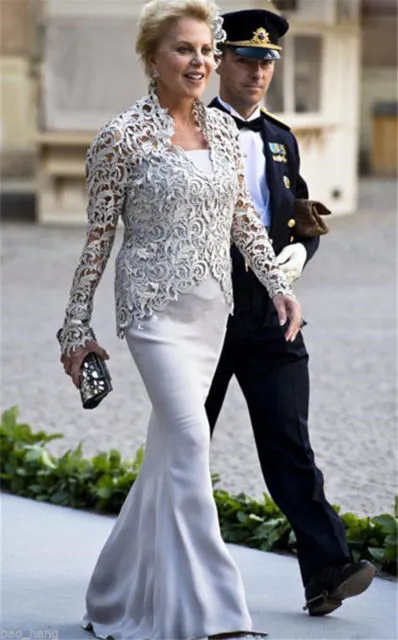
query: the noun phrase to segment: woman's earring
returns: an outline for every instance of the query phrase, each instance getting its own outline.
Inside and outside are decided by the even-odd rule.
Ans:
[[[157,87],[157,79],[159,78],[159,74],[157,70],[155,69],[154,69],[151,74],[150,78],[149,87],[151,90],[156,91]]]

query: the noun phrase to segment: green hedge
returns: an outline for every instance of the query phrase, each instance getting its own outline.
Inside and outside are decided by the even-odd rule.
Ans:
[[[102,452],[90,459],[84,458],[81,444],[59,457],[52,456],[45,446],[54,439],[63,438],[62,434],[50,435],[43,431],[33,432],[29,425],[18,422],[18,407],[12,407],[3,413],[0,426],[1,484],[2,489],[17,495],[64,506],[94,511],[106,514],[117,514],[131,486],[135,480],[143,459],[144,452],[142,446],[138,451],[134,460],[123,460],[117,450]],[[262,502],[252,499],[243,494],[232,496],[225,491],[215,488],[214,492],[224,541],[268,551],[282,551],[296,553],[296,540],[292,528],[275,503],[265,493]],[[397,576],[398,501],[396,500],[394,516],[389,514],[360,518],[351,513],[340,515],[345,526],[349,545],[355,559],[371,559],[379,570]],[[219,481],[218,476],[213,476],[213,481],[216,486]]]

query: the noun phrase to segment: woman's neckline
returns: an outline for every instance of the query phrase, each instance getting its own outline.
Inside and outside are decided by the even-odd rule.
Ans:
[[[186,153],[192,153],[192,152],[196,153],[200,152],[205,153],[210,153],[210,149],[206,148],[208,149],[191,149],[187,150],[183,149]]]

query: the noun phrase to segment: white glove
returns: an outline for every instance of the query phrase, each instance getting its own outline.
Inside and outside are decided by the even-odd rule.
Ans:
[[[276,258],[276,262],[285,275],[290,285],[291,284],[300,277],[307,258],[307,252],[303,244],[299,243],[294,243],[283,248]]]

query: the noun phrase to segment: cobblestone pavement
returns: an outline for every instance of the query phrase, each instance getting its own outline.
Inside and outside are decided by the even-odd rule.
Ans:
[[[395,189],[391,181],[362,184],[359,214],[331,220],[332,233],[322,240],[321,248],[296,288],[308,323],[304,333],[310,354],[312,387],[310,429],[318,464],[324,472],[328,498],[343,509],[365,514],[373,514],[391,510],[396,486],[397,461],[396,394],[397,353],[396,346],[396,234]],[[68,291],[84,238],[84,230],[76,228],[45,228],[23,223],[4,225],[2,249],[3,279],[2,308],[2,409],[18,404],[21,417],[35,428],[63,432],[65,439],[52,443],[51,450],[58,453],[83,441],[86,455],[116,446],[128,458],[144,440],[149,407],[146,395],[125,343],[116,338],[113,301],[113,257],[97,292],[93,324],[102,344],[110,351],[114,391],[94,412],[81,410],[77,392],[66,378],[60,365],[55,333],[62,321]],[[258,497],[264,489],[245,404],[237,384],[232,382],[212,446],[212,469],[220,473],[223,487],[234,492],[244,491]]]

